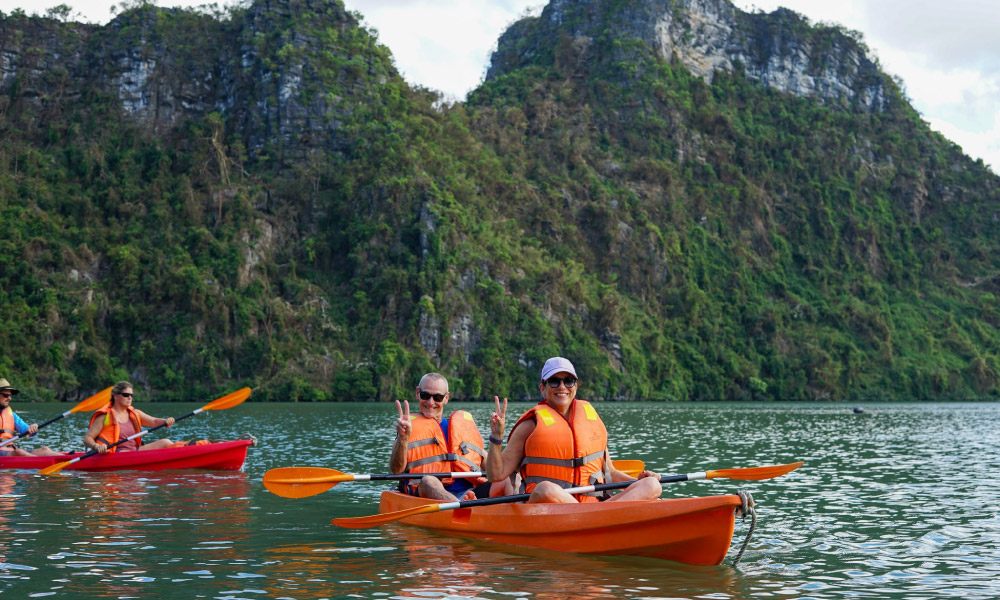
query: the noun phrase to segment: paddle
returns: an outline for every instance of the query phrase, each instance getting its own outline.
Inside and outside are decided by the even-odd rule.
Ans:
[[[335,518],[331,522],[335,525],[345,528],[356,529],[368,528],[396,521],[406,517],[456,509],[526,501],[531,494],[515,495],[447,503],[429,504],[383,514],[345,518]],[[781,476],[801,466],[803,461],[784,465],[749,468],[723,469],[689,474],[664,476],[659,478],[660,483],[670,483],[704,479],[723,478],[742,480],[761,480]],[[628,487],[633,481],[627,481],[570,488],[565,491],[571,494],[577,494]]]
[[[639,460],[612,460],[613,465],[617,470],[622,472],[631,477],[635,477],[645,469],[645,465],[643,461]]]
[[[174,423],[208,410],[224,410],[239,405],[247,399],[251,392],[251,388],[243,388],[219,398],[204,406],[175,419]],[[54,464],[39,471],[40,475],[48,475],[58,473],[69,465],[100,453],[96,450],[91,450],[86,453],[69,461]],[[109,445],[109,449],[125,442],[136,438],[166,426],[165,423],[146,430],[140,431],[124,439]]]
[[[322,493],[342,482],[355,481],[393,480],[414,479],[428,476],[458,478],[483,476],[482,472],[428,473],[373,474],[347,474],[334,469],[315,467],[289,467],[269,470],[263,477],[264,486],[274,494],[288,498],[304,498]],[[642,460],[617,460],[613,462],[615,468],[631,476],[635,476],[645,468]]]
[[[376,474],[348,474],[332,469],[316,467],[289,467],[269,470],[264,476],[263,481],[265,488],[277,495],[287,498],[304,498],[322,493],[342,482],[355,481],[395,480],[414,479],[430,476],[442,478],[464,478],[486,476],[481,472],[425,473]]]
[[[110,387],[95,394],[80,402],[71,409],[57,416],[52,418],[38,426],[39,430],[73,413],[84,411],[92,411],[107,403],[110,399],[112,387]],[[28,434],[18,435],[14,437],[3,441],[0,445],[1,448],[19,439],[25,438],[37,434],[37,429],[35,434]]]

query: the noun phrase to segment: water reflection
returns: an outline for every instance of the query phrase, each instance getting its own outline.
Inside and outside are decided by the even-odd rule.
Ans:
[[[276,546],[266,553],[268,580],[267,592],[274,596],[310,599],[388,594],[396,598],[493,598],[525,596],[545,600],[572,598],[591,599],[634,597],[677,596],[692,597],[705,594],[724,594],[739,598],[742,589],[737,571],[729,566],[695,567],[652,560],[607,558],[496,546],[472,540],[457,539],[402,525],[384,527],[376,536],[353,540],[359,544],[305,544]],[[379,545],[380,541],[390,542],[392,546]]]
[[[92,598],[145,597],[168,581],[187,581],[192,578],[183,574],[194,566],[211,571],[219,565],[229,566],[251,562],[251,549],[245,542],[251,534],[249,508],[250,483],[245,473],[213,474],[202,472],[122,473],[79,473],[29,482],[58,497],[58,503],[46,506],[44,521],[35,522],[41,532],[54,526],[62,530],[62,543],[50,548],[42,568],[57,575],[47,590],[42,581],[33,580],[30,587],[36,594],[61,593]],[[33,496],[27,504],[42,504]]]

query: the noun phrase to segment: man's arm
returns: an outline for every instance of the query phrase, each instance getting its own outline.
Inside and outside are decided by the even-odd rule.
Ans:
[[[15,412],[13,412],[14,421],[15,429],[19,435],[23,435],[27,433],[29,429],[29,425]]]
[[[397,437],[395,438],[389,463],[390,473],[401,473],[405,469],[407,452],[408,435],[404,438],[397,433]]]
[[[408,402],[405,401],[402,403],[397,399],[398,418],[395,425],[396,430],[396,434],[389,463],[390,472],[395,473],[400,473],[404,471],[407,463],[407,447],[412,430]]]

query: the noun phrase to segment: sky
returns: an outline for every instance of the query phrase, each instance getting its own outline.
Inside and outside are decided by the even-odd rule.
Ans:
[[[1000,22],[1000,1],[988,0],[734,0],[742,10],[770,12],[781,5],[800,13],[815,23],[837,24],[859,32],[885,72],[902,79],[907,96],[930,126],[963,148],[970,157],[980,158],[1000,174],[1000,35],[995,34]],[[345,0],[346,7],[361,14],[364,22],[392,52],[397,68],[408,82],[442,92],[447,100],[460,100],[481,82],[497,39],[508,26],[522,16],[539,13],[546,1],[532,0]],[[28,13],[44,14],[46,8],[64,3],[72,8],[72,20],[104,24],[112,18],[115,2],[103,0],[0,0],[0,11],[7,13],[21,6]],[[200,0],[158,0],[160,7],[206,5]],[[223,0],[218,4],[225,5],[234,0]]]

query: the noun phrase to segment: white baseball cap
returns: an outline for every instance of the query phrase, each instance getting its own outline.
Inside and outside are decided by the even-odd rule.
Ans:
[[[578,378],[573,365],[568,359],[561,357],[554,357],[547,360],[544,364],[541,371],[541,380],[544,381],[554,374],[561,372],[567,372]]]

